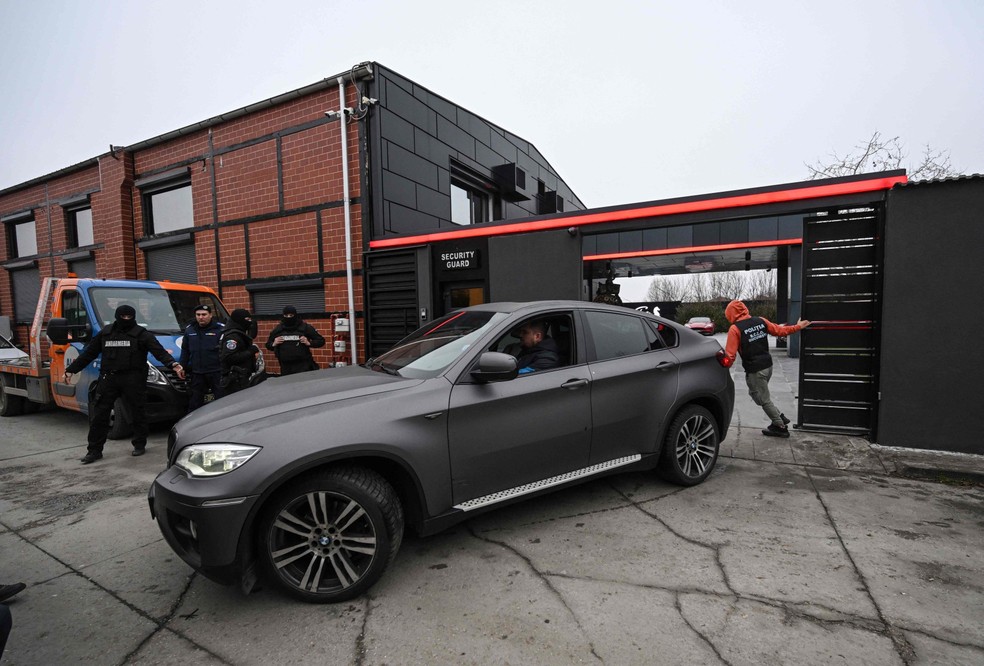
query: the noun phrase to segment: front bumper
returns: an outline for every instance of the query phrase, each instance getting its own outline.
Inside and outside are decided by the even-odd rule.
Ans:
[[[249,516],[258,496],[224,498],[206,494],[217,479],[193,479],[177,466],[172,466],[157,476],[150,488],[148,498],[151,514],[156,520],[165,539],[174,551],[192,568],[218,583],[231,584],[239,582],[244,567],[241,554],[248,551],[243,542],[248,532],[246,528]]]
[[[177,421],[187,413],[188,393],[177,390],[171,385],[164,386],[157,384],[148,384],[146,393],[145,412],[145,418],[149,423],[172,422]]]

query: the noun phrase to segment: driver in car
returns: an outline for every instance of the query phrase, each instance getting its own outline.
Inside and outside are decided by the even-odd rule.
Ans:
[[[547,324],[542,321],[531,321],[521,326],[518,333],[521,345],[521,350],[517,357],[519,373],[523,374],[545,369],[554,368],[560,366],[560,357],[559,348],[555,340],[547,336]]]

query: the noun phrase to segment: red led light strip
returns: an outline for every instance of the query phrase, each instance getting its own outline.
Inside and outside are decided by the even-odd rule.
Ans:
[[[895,185],[907,182],[907,176],[893,176],[841,183],[693,201],[649,206],[639,208],[586,214],[491,227],[469,227],[458,230],[370,241],[370,249],[378,249],[414,245],[437,241],[502,235],[580,226],[635,219],[795,201],[876,191],[889,189]]]

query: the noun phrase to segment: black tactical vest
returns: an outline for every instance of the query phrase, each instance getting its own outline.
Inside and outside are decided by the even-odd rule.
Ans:
[[[768,334],[765,322],[759,317],[751,317],[735,323],[741,334],[739,350],[745,372],[756,372],[771,367],[773,363],[769,349]]]
[[[143,329],[136,325],[128,331],[120,331],[114,324],[104,337],[102,349],[102,358],[101,371],[105,373],[145,369],[147,350],[139,344],[139,334]]]

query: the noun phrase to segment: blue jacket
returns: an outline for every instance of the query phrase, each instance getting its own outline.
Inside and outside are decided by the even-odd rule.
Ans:
[[[221,371],[220,358],[220,339],[224,326],[213,319],[206,328],[200,328],[196,322],[189,324],[184,331],[181,343],[180,363],[184,367],[186,372],[199,373],[209,373]]]

